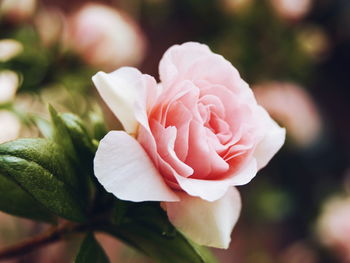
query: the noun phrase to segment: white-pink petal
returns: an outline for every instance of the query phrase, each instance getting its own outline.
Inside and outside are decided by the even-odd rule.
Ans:
[[[248,183],[255,176],[257,172],[257,167],[256,162],[254,159],[248,163],[239,170],[241,171],[235,172],[232,176],[228,175],[227,179],[217,180],[207,180],[187,178],[182,177],[175,173],[174,172],[174,176],[180,186],[188,195],[201,198],[205,200],[210,202],[215,201],[223,197],[229,188],[236,185],[242,185]]]
[[[192,197],[185,194],[184,193],[180,195],[182,201],[171,203],[164,203],[170,222],[181,232],[187,237],[198,244],[208,246],[219,248],[228,248],[231,238],[230,238],[232,230],[237,221],[238,220],[241,208],[241,201],[239,193],[236,188],[231,187],[222,198],[214,202],[209,202],[197,197]]]
[[[168,202],[179,201],[178,195],[168,187],[150,159],[138,141],[123,131],[111,131],[101,140],[94,161],[94,169],[95,175],[99,181],[107,191],[113,194],[118,198],[124,200],[137,202],[146,201],[166,201]]]
[[[257,161],[258,165],[258,171],[262,168],[267,165],[267,164],[283,145],[285,140],[286,134],[286,130],[278,125],[268,114],[263,108],[259,106],[260,108],[260,113],[265,122],[265,126],[266,132],[261,142],[257,146],[253,154]]]
[[[120,121],[128,134],[136,134],[138,125],[135,115],[135,103],[139,96],[146,96],[144,89],[143,75],[136,68],[124,67],[108,74],[103,72],[99,72],[91,78],[92,79],[99,93],[110,109]],[[145,102],[146,98],[144,98]]]

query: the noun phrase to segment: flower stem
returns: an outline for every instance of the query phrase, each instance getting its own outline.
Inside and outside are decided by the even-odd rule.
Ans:
[[[3,260],[12,258],[24,255],[33,251],[39,248],[55,242],[60,240],[64,237],[70,234],[87,231],[87,230],[91,229],[91,224],[75,224],[70,222],[66,222],[60,225],[52,227],[45,232],[16,244],[0,249],[0,261]]]

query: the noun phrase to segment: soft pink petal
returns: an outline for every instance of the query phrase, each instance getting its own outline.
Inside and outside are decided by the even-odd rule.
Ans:
[[[256,158],[258,165],[258,169],[262,169],[266,165],[282,146],[284,143],[286,134],[286,130],[278,125],[268,114],[261,106],[260,109],[261,118],[263,119],[265,127],[265,134],[261,142],[257,146],[254,152],[254,157]]]
[[[193,174],[193,168],[192,168],[179,159],[174,150],[175,146],[175,142],[177,135],[177,131],[176,127],[172,126],[165,128],[161,126],[158,122],[154,121],[152,123],[152,131],[155,138],[157,142],[157,149],[159,156],[175,170],[178,174],[182,176],[187,177]]]
[[[181,188],[188,194],[195,197],[199,197],[205,200],[210,201],[215,201],[219,199],[226,193],[228,188],[235,185],[240,185],[248,183],[257,173],[256,161],[254,159],[241,168],[241,170],[232,174],[227,173],[227,179],[215,180],[205,180],[189,178],[185,178],[176,174],[174,174],[177,181]]]
[[[201,44],[192,42],[188,42],[181,45],[174,45],[167,50],[160,62],[159,71],[161,81],[168,87],[179,81],[186,80],[190,80],[197,84],[195,80],[205,80],[213,84],[224,84],[227,88],[235,90],[239,89],[239,83],[240,77],[238,71],[233,67],[231,63],[226,60],[220,55],[212,53],[208,46]]]
[[[209,142],[206,133],[206,128],[196,121],[191,121],[190,127],[189,140],[189,146],[188,155],[185,162],[195,170],[193,177],[198,178],[204,179],[209,175],[213,175],[217,174],[224,173],[229,169],[229,165],[221,158]]]
[[[245,164],[246,165],[242,167],[240,171],[235,171],[232,175],[228,175],[228,179],[225,179],[229,181],[231,185],[237,186],[244,185],[250,182],[256,175],[258,171],[257,167],[257,163],[255,159],[253,158],[252,158],[249,163]]]
[[[193,117],[191,113],[185,106],[181,101],[173,103],[173,106],[169,109],[167,118],[166,123],[167,126],[173,126],[177,128],[177,134],[175,144],[175,151],[177,155],[180,160],[184,161],[188,153],[188,144],[189,130],[190,122]]]
[[[210,49],[206,45],[193,42],[188,42],[181,45],[175,45],[169,48],[164,54],[160,62],[159,67],[159,71],[161,82],[168,86],[172,84],[181,75],[188,70],[189,66],[191,66],[197,59],[211,54]]]
[[[178,196],[168,187],[150,159],[139,143],[132,137],[122,131],[111,131],[102,139],[98,148],[94,161],[94,171],[97,178],[107,191],[113,194],[119,199],[137,202],[144,201],[166,201],[170,202],[179,200]]]
[[[187,237],[192,240],[197,244],[219,248],[228,248],[231,238],[230,238],[232,230],[237,221],[238,220],[241,208],[241,201],[239,193],[236,188],[231,187],[222,198],[214,202],[209,202],[197,197],[192,197],[185,194],[180,195],[182,201],[173,203],[165,203],[166,208],[169,219],[174,226]]]

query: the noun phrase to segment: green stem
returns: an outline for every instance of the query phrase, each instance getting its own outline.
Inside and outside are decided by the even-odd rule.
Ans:
[[[70,222],[66,222],[62,224],[49,229],[45,232],[16,244],[0,249],[0,260],[10,259],[16,257],[29,253],[39,248],[63,239],[65,236],[76,233],[83,232],[93,229],[93,225],[91,223],[87,224],[75,224]]]

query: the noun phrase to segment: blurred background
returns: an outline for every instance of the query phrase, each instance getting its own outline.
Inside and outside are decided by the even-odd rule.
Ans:
[[[214,250],[221,263],[303,263],[350,262],[350,91],[350,0],[110,0],[93,2],[80,0],[0,0],[0,143],[22,137],[36,137],[41,135],[36,128],[47,115],[47,103],[51,103],[60,111],[69,111],[80,115],[83,119],[96,122],[101,121],[104,114],[113,127],[113,118],[99,99],[91,81],[91,76],[99,70],[111,71],[121,66],[137,66],[142,72],[157,76],[159,59],[170,45],[191,41],[207,43],[214,52],[221,54],[233,64],[254,90],[258,101],[287,131],[287,143],[267,167],[249,184],[238,188],[242,192],[243,208],[240,219],[232,234],[232,242],[229,250]],[[11,244],[42,231],[46,226],[0,213],[0,246]],[[70,262],[78,243],[75,239],[66,243],[60,242],[10,262]],[[151,261],[108,236],[100,235],[99,239],[113,262],[139,263]]]

